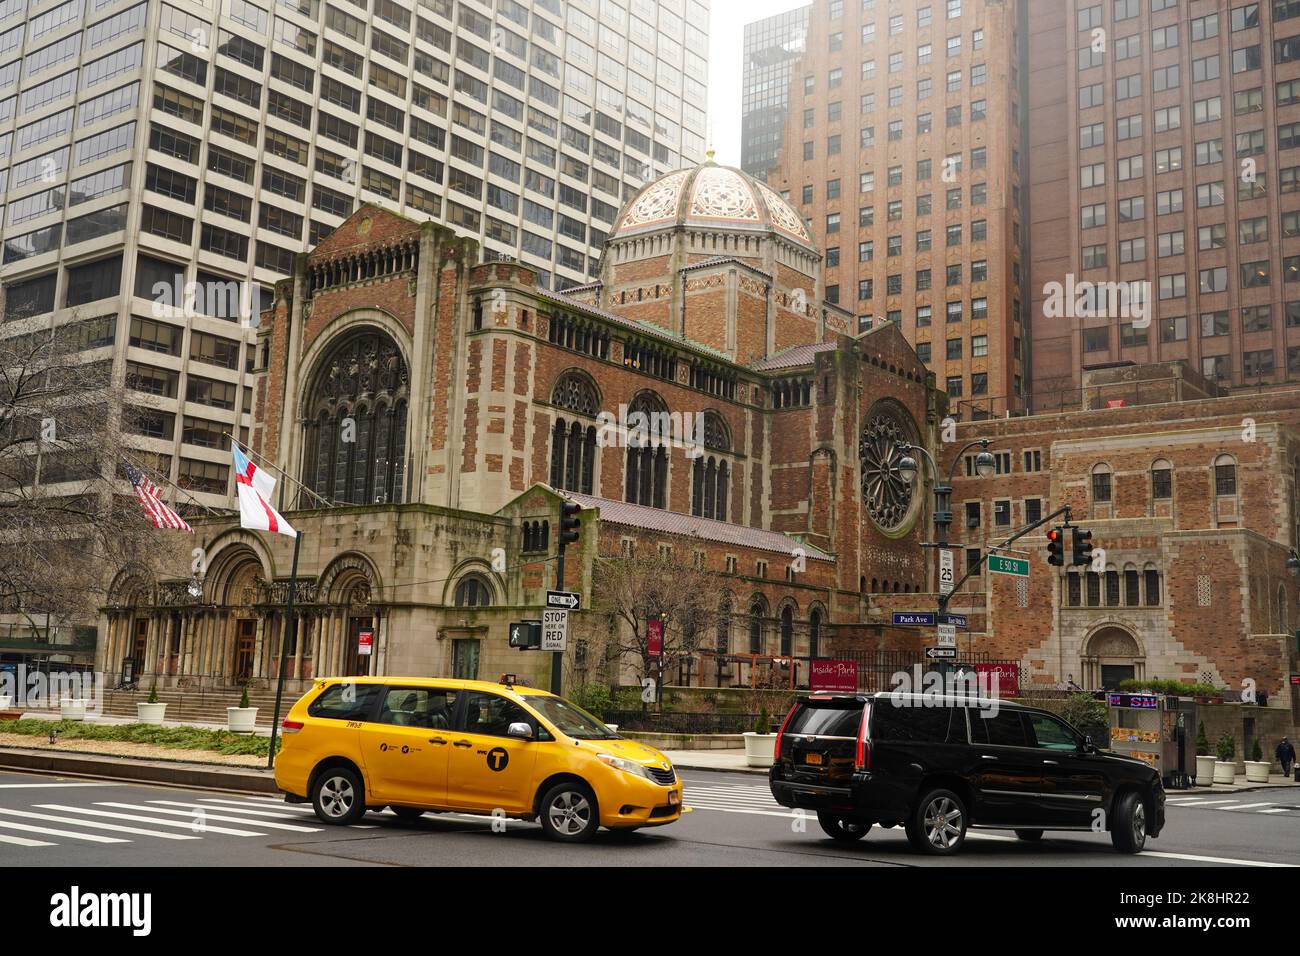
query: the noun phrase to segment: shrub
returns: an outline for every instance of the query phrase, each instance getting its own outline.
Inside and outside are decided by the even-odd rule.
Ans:
[[[247,709],[250,705],[248,690],[248,686],[246,683],[241,690],[240,707]]]
[[[1204,722],[1200,720],[1196,738],[1196,754],[1199,756],[1209,756],[1211,752],[1205,728]]]
[[[150,704],[155,704],[159,703],[159,700],[156,681],[155,681],[151,688],[147,701]]]
[[[761,708],[754,727],[755,734],[766,734],[770,733],[771,718],[765,705]]]
[[[1172,679],[1130,679],[1120,681],[1119,690],[1126,692],[1148,692],[1182,696],[1214,696],[1222,692],[1212,684],[1196,682],[1188,682]]]
[[[599,684],[586,684],[579,687],[570,695],[572,702],[603,721],[607,711],[614,709],[614,702],[607,686]]]
[[[1218,758],[1221,762],[1231,762],[1235,760],[1235,742],[1233,736],[1228,733],[1224,733],[1219,739],[1216,746]]]
[[[1090,736],[1098,748],[1109,748],[1109,718],[1106,702],[1094,699],[1090,694],[1075,694],[1068,698],[1060,712],[1062,717],[1086,736]]]
[[[1263,758],[1263,752],[1258,738],[1256,738],[1253,743],[1251,760],[1255,762],[1262,762]]]

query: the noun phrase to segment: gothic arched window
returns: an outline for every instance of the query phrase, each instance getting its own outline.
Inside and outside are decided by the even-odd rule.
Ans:
[[[815,658],[819,657],[821,630],[821,612],[818,610],[813,610],[810,615],[809,624],[809,654],[810,658]]]
[[[569,371],[562,375],[552,391],[551,403],[559,408],[595,418],[599,409],[599,400],[595,387],[587,376],[575,371]]]
[[[660,398],[652,393],[642,393],[634,398],[628,409],[627,422],[628,427],[625,484],[625,501],[659,508],[665,507],[668,472],[667,444],[672,438],[666,407]]]
[[[316,367],[305,404],[304,484],[321,496],[339,504],[400,502],[403,498],[408,392],[408,371],[398,347],[388,335],[372,328],[351,335],[334,346]]]
[[[791,606],[787,606],[782,609],[780,620],[780,652],[782,656],[788,656],[792,654],[793,648],[793,618]]]
[[[491,605],[491,590],[485,581],[477,575],[468,575],[458,583],[454,597],[455,607],[486,607]]]

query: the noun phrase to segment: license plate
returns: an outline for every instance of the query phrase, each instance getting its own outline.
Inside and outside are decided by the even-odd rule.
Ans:
[[[824,762],[822,754],[818,753],[809,752],[805,753],[804,762],[809,765],[822,765]]]
[[[679,805],[681,798],[681,794],[677,791],[671,791],[669,795],[669,805]]]

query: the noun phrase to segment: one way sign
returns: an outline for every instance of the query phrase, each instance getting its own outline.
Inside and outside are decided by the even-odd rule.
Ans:
[[[575,592],[547,590],[546,608],[574,611],[580,609],[581,603],[580,594]]]

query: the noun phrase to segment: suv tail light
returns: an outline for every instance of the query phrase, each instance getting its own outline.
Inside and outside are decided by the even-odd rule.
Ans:
[[[871,751],[870,744],[867,738],[867,731],[869,723],[870,703],[864,706],[858,735],[855,760],[856,770],[870,770]]]
[[[295,733],[304,728],[305,724],[301,721],[291,720],[287,718],[282,721],[281,729],[283,734]]]
[[[778,733],[774,748],[774,762],[780,759],[782,739],[786,729],[794,713],[798,706],[797,702],[791,709],[783,721]]]

